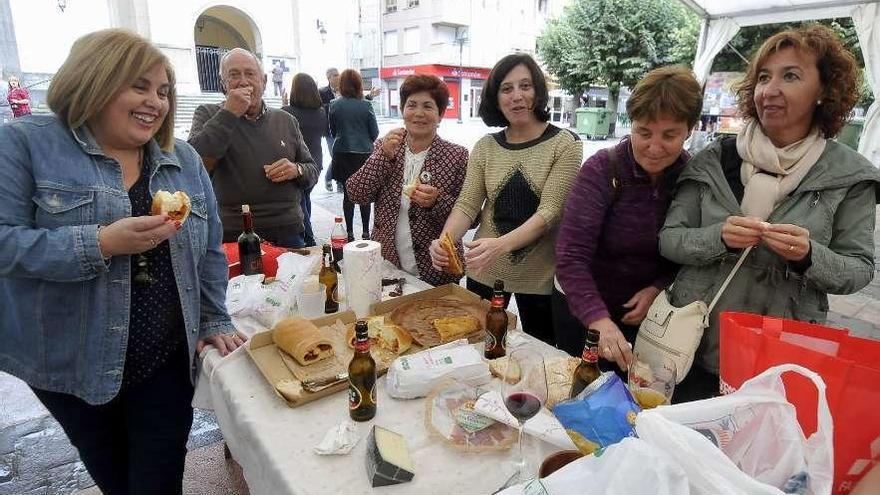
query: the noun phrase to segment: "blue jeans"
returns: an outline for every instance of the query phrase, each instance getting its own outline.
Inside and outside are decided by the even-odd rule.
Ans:
[[[328,151],[328,155],[332,157],[333,153],[333,147],[335,142],[335,138],[329,134],[325,136],[325,140],[327,145]],[[328,164],[327,170],[325,174],[325,181],[328,182],[333,179],[332,159],[329,165]]]

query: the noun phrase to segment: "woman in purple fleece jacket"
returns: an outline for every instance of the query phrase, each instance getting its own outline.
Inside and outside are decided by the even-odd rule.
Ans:
[[[677,177],[689,156],[683,150],[684,142],[699,119],[702,106],[701,89],[690,70],[682,67],[663,67],[650,72],[636,86],[627,104],[627,112],[633,123],[631,135],[612,148],[600,151],[585,161],[568,196],[557,240],[556,286],[553,296],[554,328],[557,346],[575,356],[580,355],[585,342],[586,327],[600,331],[599,352],[604,361],[599,364],[606,369],[613,360],[624,371],[632,359],[632,347],[639,325],[657,294],[674,280],[677,266],[659,256],[658,233],[663,224]],[[616,153],[616,160],[611,161],[609,153]]]

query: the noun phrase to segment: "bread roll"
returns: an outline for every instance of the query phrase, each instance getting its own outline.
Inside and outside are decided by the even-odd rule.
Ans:
[[[372,345],[376,345],[381,348],[397,354],[407,351],[412,345],[412,337],[408,331],[390,321],[386,321],[383,316],[367,317],[368,329],[368,336]],[[354,348],[355,336],[354,324],[350,324],[347,328],[346,340],[350,348]]]
[[[159,190],[153,197],[151,212],[152,215],[157,215],[166,214],[169,218],[183,223],[189,216],[191,209],[191,202],[189,197],[184,191],[177,191],[173,194],[167,191]]]
[[[444,233],[440,239],[440,246],[446,253],[449,259],[448,264],[444,271],[453,275],[460,276],[464,276],[464,268],[455,246],[451,238],[448,233]]]
[[[309,365],[334,355],[332,344],[312,322],[300,317],[291,317],[280,321],[273,329],[273,340],[277,347],[286,352],[302,365]]]
[[[508,383],[513,384],[518,382],[521,378],[521,369],[517,361],[511,361],[507,355],[503,357],[494,359],[488,361],[490,371],[492,375],[500,378]]]
[[[284,379],[277,382],[275,385],[276,390],[287,400],[291,402],[296,402],[303,398],[303,388],[301,383],[299,380],[289,379]]]

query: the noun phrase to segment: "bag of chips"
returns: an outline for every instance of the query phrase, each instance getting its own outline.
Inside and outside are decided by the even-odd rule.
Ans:
[[[614,444],[625,438],[636,436],[634,429],[636,416],[641,410],[620,378],[614,372],[605,372],[590,385],[575,399],[553,406],[553,412],[580,451],[587,455],[598,449]]]

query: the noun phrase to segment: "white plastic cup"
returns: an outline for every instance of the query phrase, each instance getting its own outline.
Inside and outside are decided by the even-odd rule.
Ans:
[[[318,284],[318,290],[313,292],[302,292],[296,295],[296,302],[299,315],[305,318],[316,318],[324,315],[325,305],[325,297],[326,293],[324,284]]]

